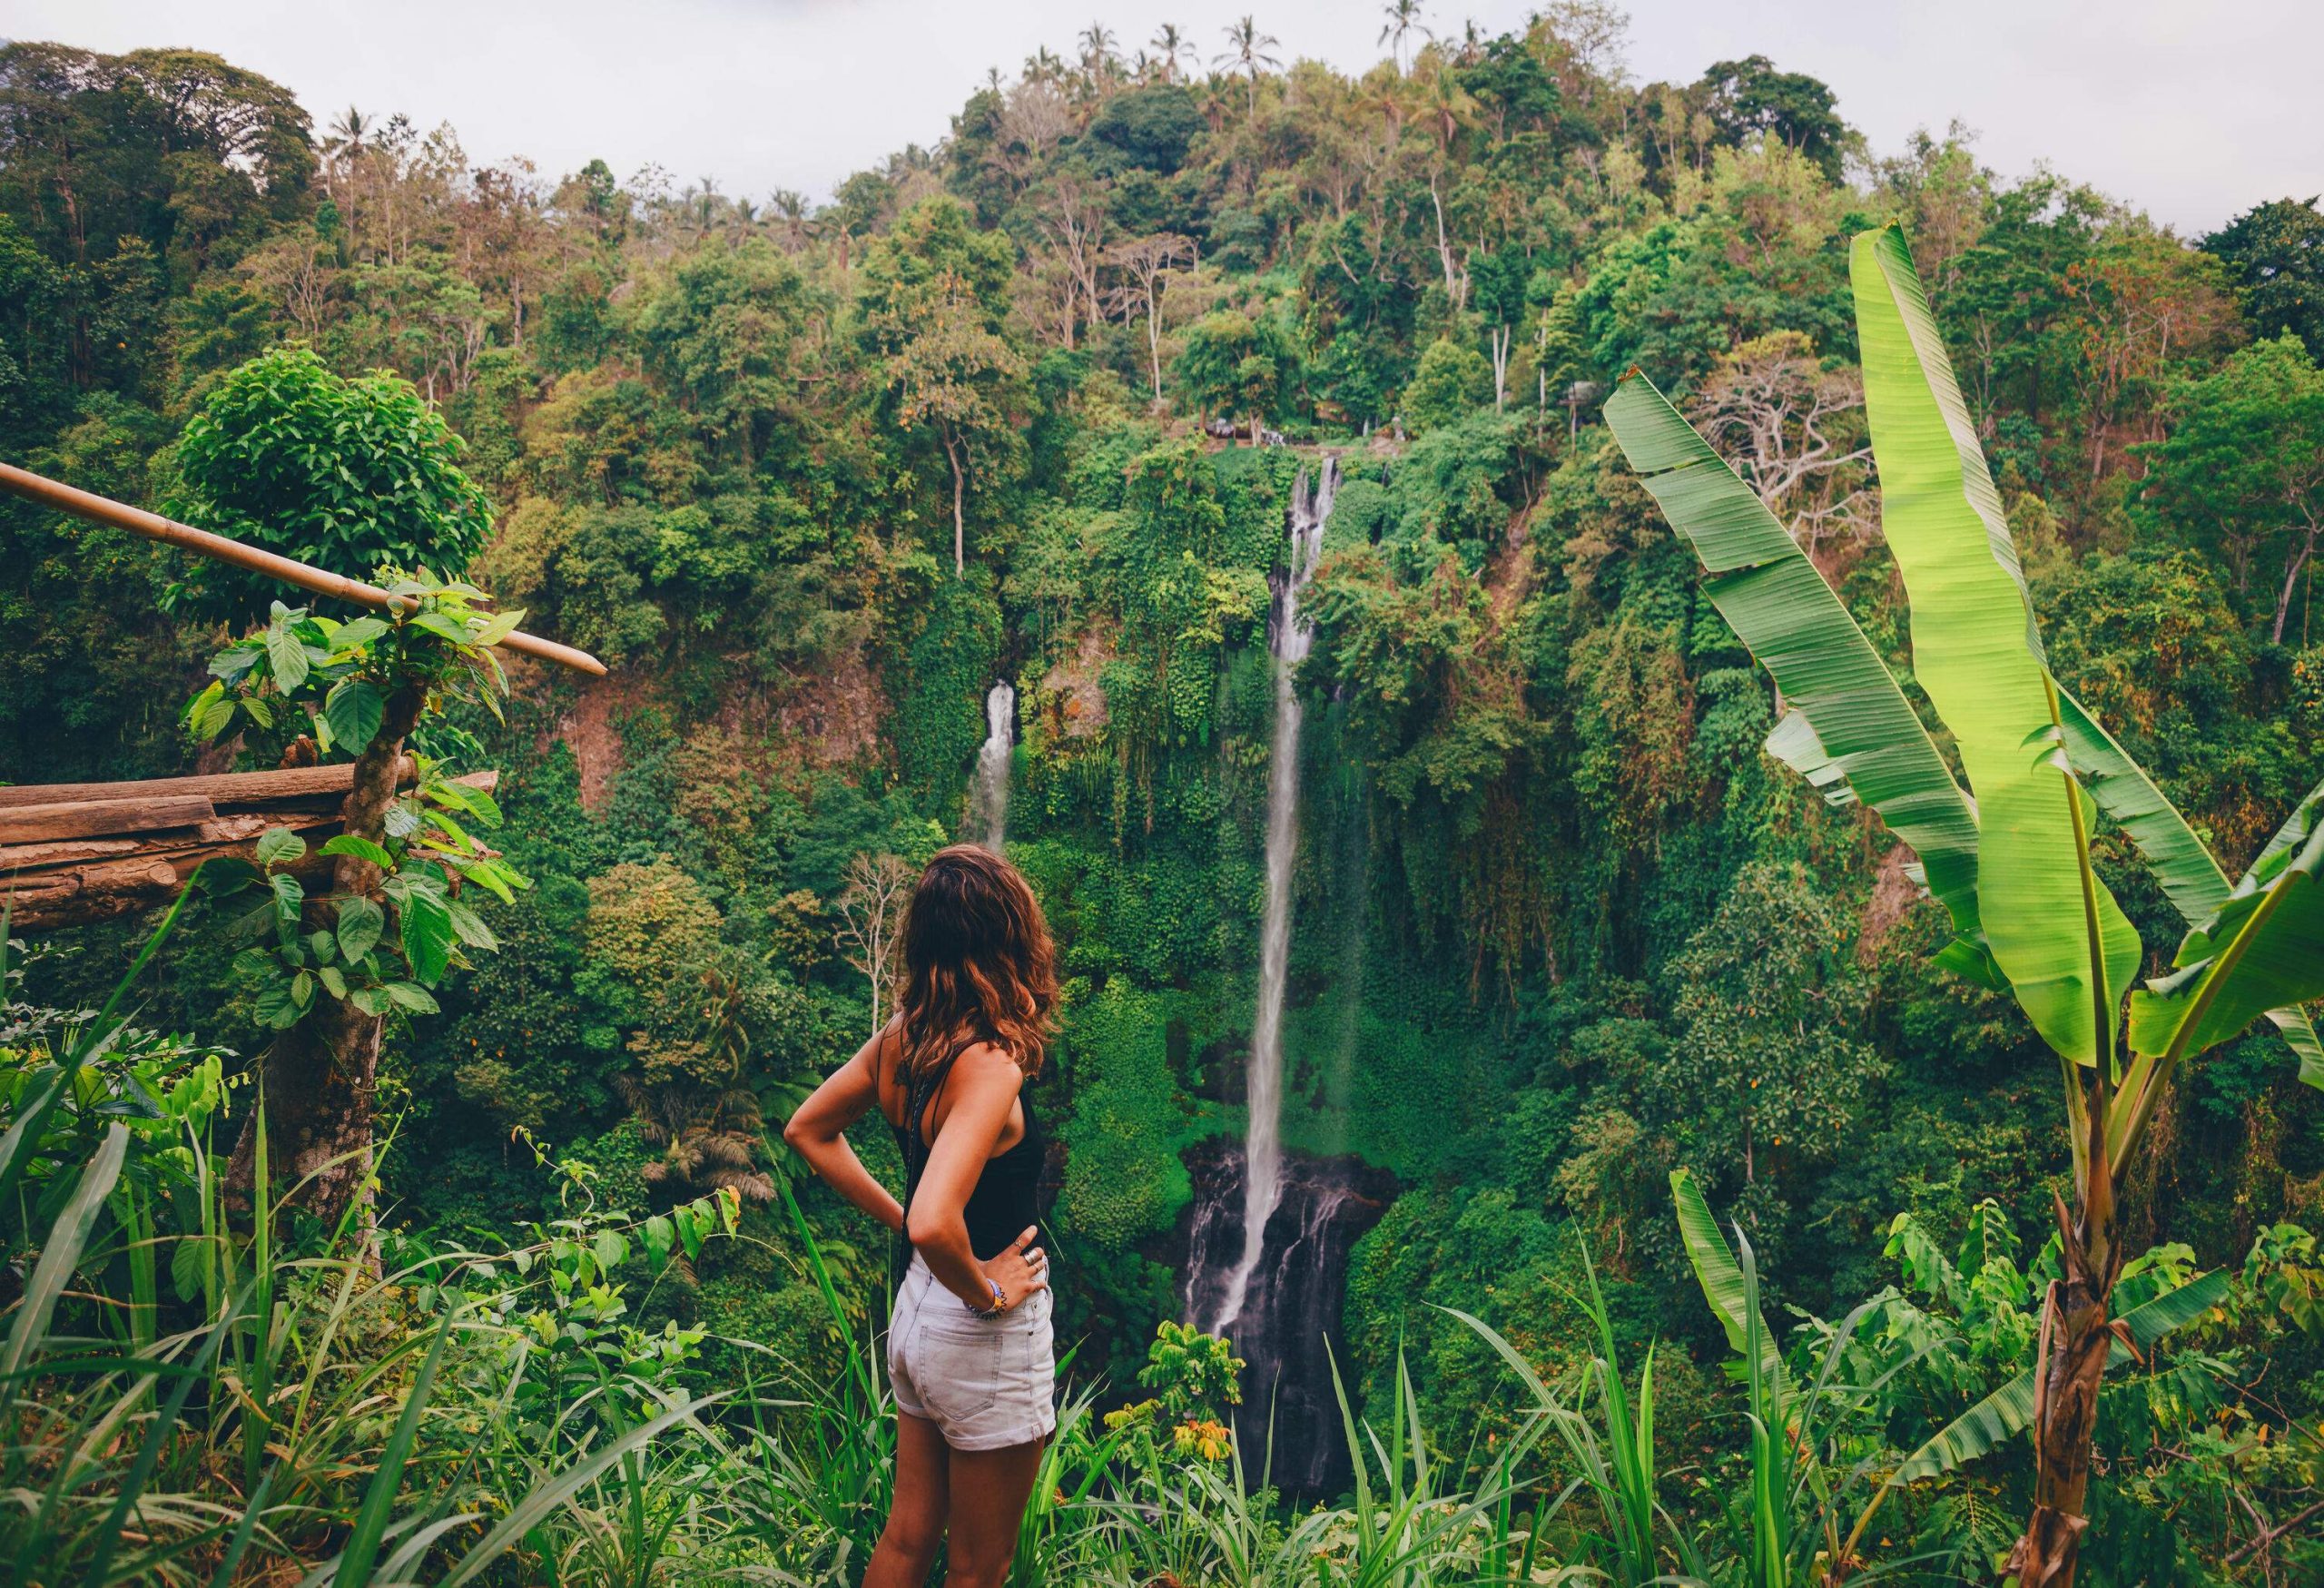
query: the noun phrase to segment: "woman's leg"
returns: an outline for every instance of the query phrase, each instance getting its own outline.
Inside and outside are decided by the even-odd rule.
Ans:
[[[994,1451],[954,1451],[950,1453],[947,1588],[998,1588],[1006,1582],[1029,1493],[1040,1463],[1044,1441],[1039,1440]]]
[[[895,1485],[891,1513],[862,1579],[862,1588],[924,1588],[946,1525],[950,1481],[948,1463],[954,1458],[933,1422],[899,1411]]]

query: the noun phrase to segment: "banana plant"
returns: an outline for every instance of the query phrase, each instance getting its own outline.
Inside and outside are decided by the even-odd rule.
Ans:
[[[1606,419],[1644,486],[1707,567],[1706,593],[1772,676],[1786,705],[1767,748],[1837,803],[1862,802],[1919,858],[1916,876],[1949,912],[1955,935],[1937,964],[2011,995],[2058,1060],[2073,1172],[2073,1205],[2057,1200],[2063,1275],[2047,1295],[2031,1413],[2037,1471],[2034,1509],[2009,1567],[2021,1584],[2069,1584],[2082,1528],[2098,1384],[2128,1324],[2109,1312],[2122,1258],[2115,1236],[2119,1187],[2181,1065],[2267,1016],[2298,1056],[2302,1080],[2324,1088],[2324,1047],[2300,1005],[2324,993],[2324,784],[2301,802],[2249,871],[2234,883],[2156,784],[2053,676],[2004,510],[1899,226],[1855,238],[1850,272],[1885,534],[1910,601],[1913,674],[1951,737],[1968,786],[1964,788],[1891,671],[1787,531],[1642,374],[1630,370],[1605,407]],[[2132,840],[2188,928],[2165,972],[2134,990],[2148,952],[2091,863],[2093,831],[2101,812]]]

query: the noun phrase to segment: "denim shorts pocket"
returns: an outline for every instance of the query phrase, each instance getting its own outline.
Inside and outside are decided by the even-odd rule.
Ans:
[[[970,1318],[970,1327],[923,1326],[918,1336],[912,1366],[914,1380],[921,1395],[941,1423],[962,1423],[991,1408],[1000,1394],[1004,1332],[988,1322]]]

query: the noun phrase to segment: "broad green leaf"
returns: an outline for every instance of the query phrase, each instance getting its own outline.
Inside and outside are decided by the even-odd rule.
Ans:
[[[2179,953],[2180,970],[2132,996],[2132,1045],[2139,1054],[2195,1054],[2234,1036],[2259,1015],[2324,996],[2324,804],[2312,796],[2286,825],[2306,829],[2290,843],[2270,846],[2211,920],[2190,932]]]
[[[2059,725],[2031,604],[1999,498],[1898,227],[1857,236],[1849,259],[1872,440],[1882,494],[1884,531],[1909,594],[1915,676],[1954,735],[1978,811],[1978,917],[1995,961],[2036,1030],[2057,1052],[2090,1063],[2111,1043],[2120,996],[2136,972],[2142,951],[2135,931],[2087,863],[2083,795],[2059,754]]]
[[[320,853],[326,855],[351,855],[364,860],[384,870],[392,871],[396,863],[392,855],[378,843],[359,834],[340,833],[323,843]]]
[[[2229,901],[2234,890],[2225,873],[2175,807],[2113,738],[2069,693],[2058,690],[2068,753],[2097,803],[2131,837],[2147,861],[2160,886],[2191,930],[2209,922]],[[2266,1011],[2299,1060],[2301,1080],[2324,1089],[2324,1047],[2309,1015],[2294,1005]],[[2254,865],[2264,864],[2288,843],[2303,813],[2324,798],[2324,787],[2313,792],[2278,833]]]
[[[350,962],[359,960],[376,945],[384,931],[385,915],[379,905],[372,900],[359,895],[342,898],[338,904],[337,937],[341,959]]]
[[[289,625],[278,622],[267,631],[264,642],[275,686],[285,695],[292,693],[305,682],[310,671],[310,659],[306,647],[291,631]]]
[[[389,626],[384,620],[364,616],[342,626],[331,634],[330,644],[334,655],[343,655],[369,645],[389,632]]]
[[[493,646],[498,644],[517,629],[526,615],[524,608],[503,611],[491,615],[475,636],[473,643],[479,646]]]
[[[1631,465],[1674,528],[1693,546],[1707,572],[1703,591],[1774,679],[1790,710],[1769,736],[1768,750],[1827,793],[1841,780],[1920,856],[1930,891],[1951,912],[1957,933],[1973,941],[1979,935],[1977,822],[1972,809],[1918,716],[1873,646],[1790,534],[1643,375],[1632,372],[1620,385],[1603,412]]]
[[[471,881],[491,892],[505,903],[513,903],[515,889],[531,885],[527,879],[494,861],[485,860],[470,860],[464,865],[464,874]]]
[[[468,947],[487,952],[495,951],[499,947],[497,938],[488,926],[469,906],[453,901],[448,906],[451,923],[461,942]]]
[[[378,733],[384,717],[384,697],[375,685],[360,680],[345,680],[335,686],[326,699],[324,716],[338,747],[358,755],[369,745]]]
[[[194,735],[204,743],[216,739],[231,722],[236,709],[236,701],[221,697],[211,700],[202,707],[193,723]]]
[[[432,1014],[439,1012],[438,1003],[425,989],[412,982],[398,981],[387,983],[382,990],[388,999],[396,1004],[419,1013]]]
[[[296,1023],[303,1011],[291,994],[291,980],[286,976],[275,976],[261,986],[253,1001],[253,1013],[261,1024],[274,1030],[285,1030]]]
[[[1901,1485],[1957,1468],[2011,1438],[2030,1423],[2034,1408],[2034,1376],[2030,1370],[2021,1373],[1965,1411],[1909,1455],[1890,1481]]]
[[[274,828],[267,831],[260,837],[255,847],[255,857],[260,865],[268,867],[293,863],[304,857],[308,847],[304,840],[290,828]]]
[[[416,891],[405,899],[399,909],[401,946],[414,980],[427,985],[435,985],[448,967],[456,933],[447,902],[438,894]]]
[[[2057,690],[2067,755],[2098,805],[2129,835],[2151,865],[2156,880],[2180,914],[2191,923],[2207,919],[2225,902],[2230,884],[2220,867],[2175,808],[2114,739],[2063,686]]]
[[[416,614],[409,620],[411,626],[418,627],[459,646],[468,646],[473,643],[465,623],[440,610],[430,608]]]
[[[296,876],[288,873],[278,872],[269,874],[266,879],[273,902],[273,910],[282,942],[286,948],[294,945],[305,900],[304,887]]]
[[[1738,1357],[1748,1351],[1756,1331],[1761,1370],[1780,1405],[1789,1405],[1789,1385],[1774,1336],[1761,1320],[1754,1332],[1750,1316],[1749,1286],[1691,1173],[1681,1168],[1671,1172],[1670,1182],[1683,1243],[1706,1300]]]

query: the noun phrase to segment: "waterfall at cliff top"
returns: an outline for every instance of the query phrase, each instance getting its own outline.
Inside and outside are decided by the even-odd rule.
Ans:
[[[1304,469],[1295,483],[1290,516],[1287,567],[1276,597],[1271,636],[1275,692],[1265,842],[1265,885],[1258,995],[1247,1069],[1244,1201],[1241,1256],[1222,1290],[1216,1316],[1200,1322],[1213,1332],[1225,1330],[1240,1317],[1263,1251],[1266,1228],[1283,1193],[1280,1119],[1283,1071],[1282,1027],[1291,932],[1292,869],[1298,835],[1301,706],[1295,686],[1296,669],[1308,652],[1313,623],[1299,611],[1299,598],[1314,574],[1339,476],[1335,459],[1325,459],[1312,495]]]
[[[985,698],[989,733],[980,753],[970,794],[969,816],[963,834],[998,854],[1004,842],[1014,735],[1015,690],[1006,679],[997,682]]]

